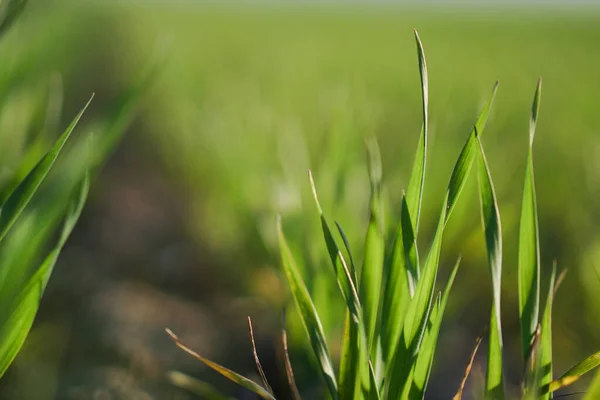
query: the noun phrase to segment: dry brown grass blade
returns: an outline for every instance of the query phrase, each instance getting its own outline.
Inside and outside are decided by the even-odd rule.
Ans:
[[[476,354],[481,343],[483,339],[485,333],[484,331],[477,339],[474,347],[471,354],[469,362],[467,366],[462,380],[458,390],[456,394],[453,398],[453,400],[461,400],[463,391],[474,362]]]
[[[253,354],[257,370],[258,373],[264,385],[264,388],[272,394],[274,393],[270,385],[269,384],[261,364],[258,355],[254,335],[252,321],[250,316],[247,317],[248,321],[249,335],[250,336],[253,352]]]
[[[281,341],[282,359],[284,359],[286,376],[292,400],[302,400],[296,384],[293,370],[291,362],[289,355],[288,346],[288,342],[286,326],[286,322],[285,309],[282,315],[281,336]]]

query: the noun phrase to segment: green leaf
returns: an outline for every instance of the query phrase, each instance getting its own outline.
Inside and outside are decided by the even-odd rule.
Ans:
[[[84,107],[75,118],[64,133],[60,137],[53,146],[13,191],[2,206],[0,213],[0,241],[2,240],[29,202],[41,184],[45,179],[75,127],[92,100],[93,95]]]
[[[428,138],[428,79],[426,62],[423,47],[419,36],[416,30],[414,31],[417,46],[419,69],[421,81],[422,99],[422,110],[423,124],[417,147],[417,150],[409,182],[406,196],[410,215],[414,217],[413,224],[413,231],[417,234],[420,216],[423,189],[425,180],[426,158],[426,154]]]
[[[171,330],[167,329],[166,331],[178,347],[195,358],[199,360],[209,367],[228,379],[237,384],[255,393],[264,399],[271,400],[276,400],[274,396],[265,389],[253,381],[241,375],[207,359],[185,345],[181,341]]]
[[[554,263],[550,280],[546,302],[541,325],[540,343],[537,367],[538,371],[537,372],[539,384],[538,385],[541,389],[540,400],[547,400],[551,398],[550,392],[547,392],[547,387],[553,379],[552,362],[552,333],[551,318],[554,295],[556,290],[555,286],[556,266]]]
[[[381,164],[379,150],[375,141],[371,140],[367,143],[369,163],[369,170],[371,189],[370,214],[364,248],[364,258],[359,281],[359,296],[363,309],[364,326],[366,331],[369,352],[372,360],[376,349],[377,325],[380,293],[382,289],[382,282],[384,255],[383,223],[381,197]]]
[[[590,356],[580,362],[571,368],[566,372],[559,378],[553,381],[549,385],[549,391],[553,392],[560,389],[570,385],[578,380],[581,376],[594,369],[600,365],[600,352],[596,352]]]
[[[502,263],[502,237],[501,222],[494,187],[482,144],[477,136],[479,150],[479,172],[478,176],[482,223],[484,229],[488,259],[488,264],[492,282],[493,296],[493,303],[491,313],[485,393],[486,399],[504,399],[503,374],[503,345],[501,323],[501,285]]]
[[[460,257],[458,258],[446,285],[443,294],[432,310],[430,318],[430,324],[426,332],[415,363],[415,368],[412,377],[412,386],[409,393],[410,399],[422,399],[424,395],[431,372],[438,338],[448,298],[460,264]]]
[[[88,177],[86,176],[75,199],[71,202],[57,243],[14,300],[10,306],[6,308],[10,313],[0,328],[0,374],[1,378],[20,350],[30,330],[37,312],[41,298],[59,255],[74,227],[80,215],[88,193],[89,185]]]
[[[193,394],[197,395],[206,400],[231,400],[230,398],[222,394],[215,388],[209,384],[187,375],[178,371],[168,371],[167,377],[170,383],[176,386],[186,390]]]
[[[299,272],[282,230],[281,221],[282,220],[278,219],[278,235],[283,269],[302,321],[311,343],[313,351],[317,359],[319,367],[328,387],[333,399],[337,399],[337,386],[330,355],[321,323],[314,305],[310,297],[309,293]]]
[[[449,219],[465,184],[472,165],[475,154],[479,152],[477,140],[483,133],[487,122],[488,116],[496,94],[498,86],[498,81],[494,85],[491,95],[483,109],[479,115],[464,145],[453,169],[448,188],[446,219]]]
[[[595,400],[599,398],[600,398],[600,371],[597,371],[583,399],[584,400]]]
[[[519,304],[521,332],[522,353],[524,361],[528,357],[538,323],[539,315],[540,291],[540,269],[537,206],[536,201],[532,152],[533,141],[538,113],[541,93],[541,78],[536,89],[530,123],[530,138],[525,177],[520,224],[518,270]]]
[[[398,225],[392,248],[392,252],[386,261],[384,272],[385,273],[382,309],[381,313],[382,317],[381,332],[381,340],[384,359],[384,365],[390,366],[401,336],[403,326],[407,308],[410,302],[411,296],[409,284],[409,274],[407,266],[408,262],[405,254],[405,248],[412,246],[404,246],[404,238],[412,235],[405,235],[403,232],[408,230],[412,232],[412,224],[409,218],[408,211],[408,206],[404,195],[402,199],[400,223]],[[416,259],[416,244],[411,247],[415,249],[414,256]]]

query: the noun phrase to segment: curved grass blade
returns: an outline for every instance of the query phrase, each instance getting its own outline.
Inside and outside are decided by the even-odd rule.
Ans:
[[[490,399],[504,399],[503,370],[503,345],[501,323],[501,285],[502,263],[502,238],[501,221],[494,188],[491,176],[481,141],[476,137],[479,149],[479,167],[478,172],[479,190],[482,220],[485,235],[489,269],[492,281],[493,295],[493,304],[491,312],[485,391],[485,398]]]
[[[59,255],[80,216],[89,191],[89,179],[87,174],[74,200],[70,203],[58,241],[55,246],[29,280],[8,309],[12,312],[3,323],[0,329],[0,365],[0,378],[4,374],[20,350],[35,319],[41,298]]]
[[[381,396],[378,389],[377,380],[375,376],[375,372],[371,361],[368,362],[369,366],[370,387],[371,393],[370,391],[369,399],[374,400],[380,400]]]
[[[253,355],[258,373],[263,383],[264,387],[269,393],[273,394],[273,390],[269,384],[261,364],[259,359],[257,350],[254,337],[252,322],[251,317],[247,317],[248,322],[249,334],[251,341],[253,351]]]
[[[363,316],[369,351],[371,359],[375,359],[374,354],[377,346],[376,341],[378,330],[377,325],[380,293],[382,288],[382,281],[384,254],[383,220],[381,198],[381,163],[379,150],[374,139],[367,142],[369,171],[371,190],[370,210],[369,223],[364,248],[364,258],[359,281],[359,297],[363,310]]]
[[[422,101],[422,108],[423,124],[417,147],[417,150],[409,182],[406,196],[410,214],[414,217],[413,224],[413,231],[417,234],[419,223],[422,197],[425,179],[426,159],[426,154],[428,138],[428,80],[427,67],[423,47],[419,36],[416,30],[414,32],[417,46],[420,77],[421,81]]]
[[[355,287],[358,286],[358,281],[355,264],[350,247],[349,241],[345,233],[340,224],[336,221],[334,221],[335,224],[341,237],[347,252],[349,259],[350,263],[349,267],[351,278],[352,276],[352,281]]]
[[[493,104],[499,83],[495,82],[491,95],[477,119],[464,145],[453,169],[448,188],[448,196],[446,205],[447,209],[446,214],[446,220],[450,218],[460,194],[462,192],[472,165],[475,154],[479,151],[476,137],[481,137],[484,131],[487,121],[490,109]]]
[[[538,220],[534,178],[532,148],[538,114],[542,82],[540,78],[536,89],[530,121],[529,138],[529,144],[522,204],[520,224],[518,270],[519,304],[521,332],[522,353],[524,361],[530,352],[539,319],[540,287],[540,268]]]
[[[17,186],[9,196],[1,208],[0,213],[0,241],[1,241],[20,215],[50,171],[69,137],[85,111],[94,97],[93,94],[86,104],[53,146]]]
[[[473,349],[462,380],[458,390],[456,394],[453,398],[453,400],[461,400],[465,385],[475,360],[475,357],[479,347],[483,339],[483,335],[480,335],[477,339],[475,345]]]
[[[237,384],[255,393],[264,399],[271,400],[276,400],[274,396],[265,389],[253,381],[228,369],[205,358],[182,343],[178,337],[168,328],[165,330],[178,347],[195,358],[199,360],[209,367],[228,379]]]
[[[282,349],[283,353],[283,357],[285,364],[285,368],[287,381],[290,391],[290,396],[292,400],[302,400],[296,384],[293,370],[291,362],[289,355],[288,346],[288,341],[287,337],[286,324],[285,309],[282,316],[281,339]]]
[[[553,373],[552,368],[552,331],[551,318],[553,302],[557,287],[555,286],[556,270],[556,263],[554,263],[553,267],[545,306],[541,325],[540,348],[537,373],[541,390],[540,399],[544,400],[548,400],[552,397],[548,391],[548,386],[552,380]]]
[[[581,376],[594,369],[600,365],[600,352],[596,352],[590,356],[580,362],[571,368],[566,372],[559,378],[553,381],[549,385],[549,391],[552,392],[570,385],[577,381]]]
[[[402,196],[401,217],[394,240],[391,253],[385,267],[384,271],[386,275],[383,294],[381,315],[386,317],[382,318],[381,331],[381,340],[385,367],[391,366],[393,357],[400,339],[401,335],[407,308],[410,302],[411,296],[409,280],[408,263],[405,251],[405,248],[410,247],[404,245],[405,230],[410,230],[412,233],[412,225],[408,215],[408,207],[405,196]],[[414,246],[415,252],[416,258],[416,246]]]
[[[433,310],[431,311],[430,324],[423,339],[423,342],[416,359],[414,371],[412,375],[412,386],[410,389],[410,398],[419,399],[423,398],[431,372],[432,367],[439,334],[447,301],[460,264],[461,258],[459,257],[446,284],[442,297],[438,297],[439,301],[436,301]]]
[[[167,378],[171,384],[186,390],[191,393],[202,397],[207,400],[230,400],[232,399],[222,394],[215,388],[209,384],[187,375],[178,371],[168,371]]]
[[[321,323],[314,305],[307,289],[298,270],[290,249],[284,236],[281,224],[281,219],[278,217],[278,235],[283,269],[302,321],[310,340],[313,351],[317,359],[319,367],[328,387],[331,395],[334,400],[338,399],[336,381],[330,355]]]

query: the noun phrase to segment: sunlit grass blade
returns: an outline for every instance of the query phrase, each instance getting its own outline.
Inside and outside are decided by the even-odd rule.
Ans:
[[[85,111],[93,99],[93,94],[87,103],[52,147],[11,193],[1,208],[0,215],[0,240],[2,240],[29,202],[43,181],[44,181],[74,129]]]
[[[408,216],[408,207],[405,196],[403,196],[401,206],[401,219],[397,229],[392,247],[392,251],[386,261],[384,272],[386,275],[384,282],[384,287],[381,310],[382,319],[381,328],[381,341],[384,358],[384,364],[389,371],[396,348],[401,335],[407,308],[410,302],[411,296],[406,254],[404,249],[408,247],[404,245],[404,231],[408,230],[412,231],[412,226],[411,221],[404,216]],[[416,245],[415,247],[415,258],[416,256]]]
[[[478,117],[464,145],[453,169],[448,188],[446,219],[450,218],[460,194],[463,189],[470,171],[475,155],[479,151],[476,137],[481,137],[484,131],[490,111],[494,101],[498,86],[498,82],[495,82],[492,93]]]
[[[290,396],[292,400],[301,400],[301,397],[295,381],[295,378],[289,354],[288,345],[288,341],[286,327],[286,323],[285,310],[282,315],[281,338],[281,343],[282,357],[284,361],[285,365],[285,369],[288,386],[290,390]]]
[[[583,400],[595,400],[599,398],[600,398],[600,371],[599,371],[597,372],[596,372],[594,377],[587,391],[585,397],[584,395]]]
[[[485,235],[489,270],[492,282],[493,301],[490,324],[485,393],[486,399],[504,399],[503,372],[503,345],[501,323],[501,286],[502,264],[502,233],[500,216],[493,183],[483,147],[478,137],[476,137],[479,150],[479,165],[478,172],[479,190],[482,220]]]
[[[453,400],[461,400],[464,389],[468,378],[475,360],[476,355],[479,347],[483,339],[483,335],[480,335],[477,339],[466,368],[458,390],[456,394],[453,398]]]
[[[248,324],[249,334],[252,346],[253,354],[257,371],[262,381],[264,387],[269,393],[273,394],[273,390],[269,384],[259,359],[255,341],[251,317],[248,316]]]
[[[399,398],[414,366],[413,362],[416,358],[428,323],[433,300],[435,284],[439,262],[445,218],[445,207],[443,207],[439,220],[437,229],[427,258],[424,265],[422,276],[418,283],[415,294],[408,307],[406,313],[401,340],[396,349],[390,372],[386,374],[388,378],[385,392],[391,400]]]
[[[425,180],[426,158],[428,135],[428,80],[427,67],[423,47],[419,36],[416,30],[414,31],[418,53],[418,58],[422,95],[422,113],[423,121],[422,128],[417,147],[417,150],[409,182],[406,196],[410,215],[413,216],[413,231],[417,234],[420,216],[423,189]]]
[[[41,298],[59,255],[80,216],[89,191],[89,181],[87,175],[79,189],[74,199],[70,204],[56,245],[46,257],[41,265],[30,278],[11,304],[4,309],[10,312],[6,320],[2,321],[0,329],[0,368],[0,378],[4,374],[20,350],[30,330],[39,307]]]
[[[382,281],[384,254],[383,222],[381,192],[381,163],[379,151],[376,143],[374,139],[367,141],[369,174],[370,178],[371,193],[369,222],[364,247],[364,258],[359,277],[359,298],[362,306],[364,323],[370,356],[373,361],[377,345],[376,343],[379,300],[382,287]]]
[[[529,354],[539,319],[540,287],[540,267],[538,222],[533,165],[533,142],[538,114],[541,92],[541,78],[536,88],[530,122],[529,137],[529,145],[526,168],[520,223],[518,270],[519,311],[521,328],[521,339],[523,360],[525,360]]]
[[[208,400],[232,400],[231,398],[224,395],[211,385],[192,377],[178,371],[168,371],[167,378],[170,383],[187,391],[195,395],[201,396],[201,398]]]
[[[539,373],[539,353],[541,333],[541,327],[538,323],[530,348],[530,351],[525,362],[525,369],[523,381],[523,400],[530,400],[537,399],[540,393],[540,388],[538,384],[539,380],[538,371]]]
[[[339,395],[340,399],[354,399],[359,391],[360,385],[360,368],[363,361],[361,358],[361,350],[357,344],[360,340],[359,335],[359,326],[352,318],[349,311],[347,311],[345,319],[340,358],[340,362],[338,384]]]
[[[372,400],[380,400],[381,398],[374,369],[371,361],[369,361],[368,364],[369,369],[370,385],[370,394],[369,398]]]
[[[278,220],[278,229],[279,245],[281,254],[283,270],[300,315],[302,322],[309,337],[313,351],[317,359],[319,367],[333,399],[337,399],[337,386],[334,372],[329,351],[321,323],[314,305],[307,289],[298,270],[290,249],[283,233],[280,217]]]
[[[253,381],[226,368],[205,358],[182,343],[180,339],[170,330],[166,328],[166,331],[178,347],[195,358],[202,362],[209,367],[223,376],[235,383],[255,393],[264,399],[271,400],[275,400],[275,397],[265,389]]]
[[[350,263],[348,266],[354,287],[358,286],[358,281],[355,263],[352,254],[350,247],[349,241],[341,225],[335,220],[335,224],[341,237],[347,252]]]
[[[567,371],[559,378],[553,381],[549,385],[549,391],[553,392],[560,389],[572,384],[581,378],[581,376],[591,371],[600,365],[600,352],[596,352],[590,356],[580,362],[571,368]]]
[[[438,299],[435,303],[430,315],[430,323],[423,339],[423,342],[416,359],[414,371],[412,375],[412,381],[410,391],[410,398],[419,399],[423,398],[431,372],[439,334],[448,298],[458,270],[461,259],[459,257],[446,284],[443,294]]]

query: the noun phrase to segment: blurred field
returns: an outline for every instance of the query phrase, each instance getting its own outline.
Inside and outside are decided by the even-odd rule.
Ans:
[[[475,118],[497,79],[501,84],[484,140],[499,199],[505,240],[504,309],[507,354],[515,366],[507,375],[514,383],[520,376],[516,286],[516,254],[518,219],[526,150],[529,108],[538,75],[544,79],[541,115],[536,136],[535,154],[543,268],[548,272],[553,260],[570,271],[555,304],[554,337],[557,370],[562,370],[598,347],[600,235],[600,122],[597,117],[600,87],[600,12],[593,10],[394,9],[194,6],[190,5],[74,3],[32,6],[0,51],[21,60],[30,53],[28,81],[33,84],[56,69],[64,75],[66,115],[91,91],[97,91],[97,113],[158,53],[164,55],[165,65],[122,146],[97,184],[93,200],[54,277],[37,329],[56,329],[63,351],[48,368],[56,385],[54,398],[86,398],[87,386],[101,388],[106,375],[143,393],[136,397],[113,388],[106,398],[188,398],[167,386],[164,371],[177,368],[231,390],[231,386],[177,353],[161,330],[167,324],[179,330],[209,356],[242,371],[251,369],[251,354],[245,339],[245,315],[250,312],[262,324],[266,349],[288,295],[280,279],[275,239],[275,215],[281,214],[295,246],[304,255],[305,271],[332,341],[339,332],[339,301],[318,231],[318,219],[310,195],[306,171],[312,168],[327,213],[343,224],[353,242],[362,243],[367,216],[368,187],[363,138],[375,134],[382,150],[388,216],[395,216],[412,162],[421,121],[418,73],[412,28],[418,29],[425,47],[430,77],[431,138],[420,250],[426,252],[450,170]],[[457,387],[472,344],[487,322],[491,294],[473,179],[456,212],[443,249],[446,276],[458,253],[464,256],[442,329],[429,398],[447,398]],[[303,340],[298,335],[293,356],[306,389],[315,375],[302,352]],[[26,351],[2,390],[11,393],[32,367]]]

